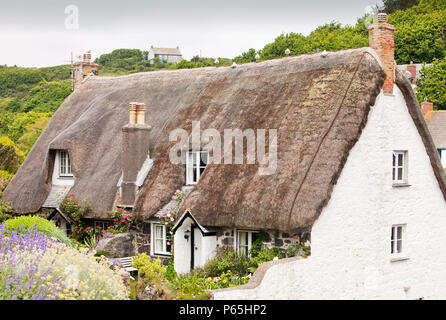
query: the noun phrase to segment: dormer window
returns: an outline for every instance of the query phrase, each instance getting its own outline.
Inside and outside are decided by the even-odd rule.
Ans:
[[[209,156],[207,151],[189,151],[186,155],[186,185],[193,185],[197,184],[206,167],[208,163]]]
[[[62,177],[73,177],[70,158],[68,152],[64,151],[59,151],[59,176]]]

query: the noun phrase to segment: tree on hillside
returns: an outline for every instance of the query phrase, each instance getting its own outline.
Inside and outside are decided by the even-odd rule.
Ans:
[[[446,110],[446,59],[441,60],[435,60],[431,66],[427,66],[423,67],[420,73],[421,75],[420,79],[417,82],[417,97],[420,103],[424,101],[425,99],[430,102],[434,103],[434,104],[438,110]]]
[[[252,48],[247,51],[248,52],[243,52],[241,56],[238,56],[234,58],[234,61],[237,63],[243,63],[254,62],[256,61],[255,57],[257,53],[255,49]]]
[[[18,169],[24,159],[23,155],[9,138],[2,136],[4,137],[0,137],[0,170],[5,171],[11,173],[15,173]]]
[[[398,10],[404,10],[419,4],[420,0],[383,0],[384,6],[383,12],[390,14]]]

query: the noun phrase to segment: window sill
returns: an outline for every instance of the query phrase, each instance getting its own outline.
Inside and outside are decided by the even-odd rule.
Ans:
[[[410,187],[411,185],[407,183],[406,183],[395,183],[391,186],[395,188]]]
[[[391,257],[390,262],[394,263],[392,262],[397,262],[409,260],[409,258],[405,257],[394,257],[396,258],[392,258]]]
[[[153,253],[153,256],[158,257],[169,257],[172,255],[169,253]]]

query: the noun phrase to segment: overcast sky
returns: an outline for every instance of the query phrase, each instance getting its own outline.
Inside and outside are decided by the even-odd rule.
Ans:
[[[224,0],[217,1],[211,0],[83,0],[0,0],[0,64],[40,67],[64,64],[69,62],[71,51],[77,56],[87,50],[92,50],[93,58],[119,48],[136,48],[147,51],[151,45],[163,47],[180,47],[184,58],[189,59],[195,55],[232,58],[251,48],[260,49],[283,32],[295,32],[307,35],[318,26],[336,20],[344,24],[355,24],[357,18],[363,15],[368,5],[381,4],[381,0]]]

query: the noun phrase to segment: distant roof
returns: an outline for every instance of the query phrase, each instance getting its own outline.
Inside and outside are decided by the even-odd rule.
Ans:
[[[431,111],[426,114],[425,120],[430,132],[433,139],[434,143],[437,148],[446,148],[446,110],[442,110],[438,111]]]
[[[151,50],[154,54],[176,55],[182,56],[180,55],[182,55],[180,51],[179,47],[173,48],[161,48],[153,47],[152,45]]]

